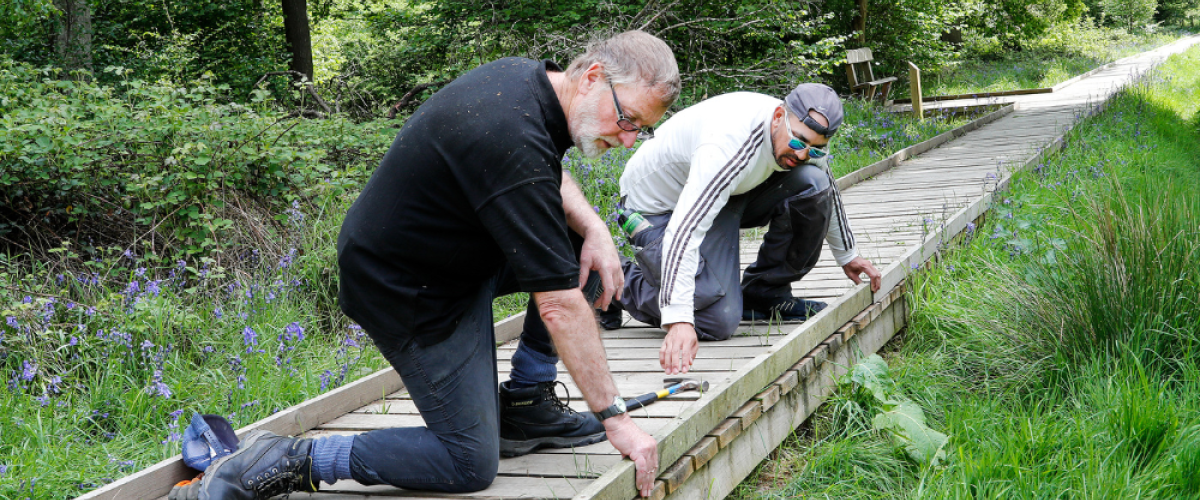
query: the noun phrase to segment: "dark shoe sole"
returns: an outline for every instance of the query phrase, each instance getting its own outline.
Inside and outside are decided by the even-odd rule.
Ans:
[[[502,457],[510,458],[525,455],[541,448],[561,448],[578,447],[597,443],[607,440],[606,433],[602,431],[595,434],[583,436],[572,436],[566,437],[556,436],[530,439],[526,440],[516,440],[500,439],[500,453]]]

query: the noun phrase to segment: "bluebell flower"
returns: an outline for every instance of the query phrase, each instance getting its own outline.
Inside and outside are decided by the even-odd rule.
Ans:
[[[38,370],[38,367],[36,363],[31,364],[28,360],[23,361],[22,370],[20,377],[21,380],[26,381],[32,381],[37,374]]]
[[[153,380],[150,386],[145,389],[146,393],[152,396],[158,396],[167,399],[171,398],[172,392],[168,386],[162,380],[162,370],[155,370],[153,374]]]
[[[20,326],[16,318],[12,316],[7,316],[6,319],[6,324],[10,327],[16,329]]]
[[[300,326],[298,322],[293,322],[286,327],[285,328],[285,334],[296,341],[300,341],[304,339],[304,328]]]
[[[257,334],[251,327],[247,326],[242,332],[244,339],[244,345],[249,346],[253,346],[258,344]]]

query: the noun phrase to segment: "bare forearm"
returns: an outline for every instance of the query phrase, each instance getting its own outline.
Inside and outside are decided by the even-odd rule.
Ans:
[[[619,394],[608,368],[606,354],[590,307],[579,290],[572,290],[535,293],[534,297],[560,357],[583,394],[592,411],[600,411],[611,405],[614,398]]]
[[[568,172],[564,171],[562,180],[561,193],[565,213],[568,225],[572,230],[581,235],[588,235],[590,231],[600,231],[607,232],[607,227],[599,216],[593,209],[578,185]]]

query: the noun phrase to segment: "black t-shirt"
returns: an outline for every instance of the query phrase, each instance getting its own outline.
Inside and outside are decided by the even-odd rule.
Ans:
[[[412,337],[422,345],[436,344],[450,334],[479,288],[508,264],[524,292],[563,290],[577,287],[579,265],[569,240],[561,196],[562,156],[572,144],[565,115],[545,71],[563,71],[553,62],[506,57],[468,72],[432,96],[409,119],[347,215],[339,233],[340,305],[344,312],[370,332],[400,339]]]

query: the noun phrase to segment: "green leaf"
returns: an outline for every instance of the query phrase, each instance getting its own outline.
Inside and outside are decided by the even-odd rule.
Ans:
[[[946,459],[945,447],[948,443],[949,437],[928,427],[922,409],[911,401],[905,399],[891,400],[885,406],[886,410],[874,417],[873,424],[876,429],[889,435],[894,442],[903,447],[908,456],[917,463],[930,466],[937,466]]]
[[[851,371],[851,381],[867,389],[880,403],[886,403],[889,399],[889,393],[893,384],[886,361],[877,354],[872,354],[854,366]]]

